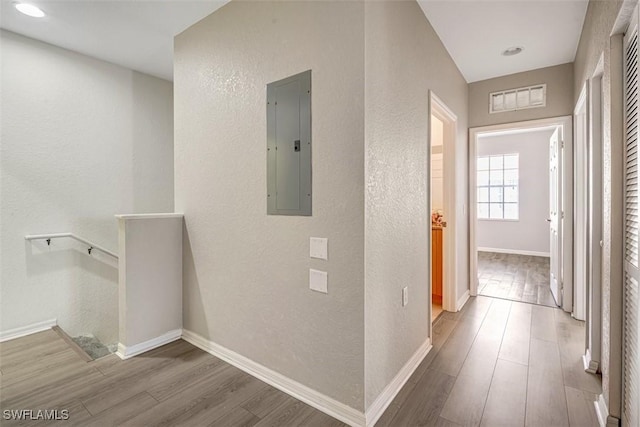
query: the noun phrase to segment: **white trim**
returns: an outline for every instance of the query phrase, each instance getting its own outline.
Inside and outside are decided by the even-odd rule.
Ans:
[[[609,413],[603,394],[599,394],[597,399],[594,403],[596,413],[597,417],[600,427],[619,427],[621,424],[619,419],[613,416],[609,415]]]
[[[492,248],[482,247],[478,247],[477,250],[479,252],[487,252],[500,253],[511,254],[524,255],[544,257],[550,257],[550,253],[548,252],[529,251],[525,250],[512,249]]]
[[[573,266],[573,276],[575,280],[575,285],[572,294],[573,303],[572,308],[572,316],[578,320],[586,321],[586,301],[587,289],[590,288],[589,281],[589,271],[591,264],[589,246],[589,225],[590,217],[589,206],[590,192],[589,175],[593,173],[589,164],[590,129],[589,114],[590,94],[589,79],[583,85],[573,113],[573,122],[575,146],[573,153],[574,168],[573,173],[573,222],[575,230],[573,244],[574,249]]]
[[[456,304],[456,311],[460,311],[469,299],[470,297],[470,291],[468,290],[466,290],[464,294],[459,298]]]
[[[394,378],[367,409],[365,417],[367,426],[374,426],[396,396],[412,375],[428,353],[432,348],[431,340],[429,337],[418,349],[402,368]]]
[[[182,329],[177,329],[168,332],[160,336],[132,346],[126,346],[122,343],[118,343],[118,349],[116,353],[120,359],[124,360],[165,345],[181,338],[182,334]]]
[[[589,177],[591,181],[589,191],[590,257],[589,283],[587,296],[588,306],[586,325],[587,334],[586,345],[589,358],[590,368],[595,364],[596,371],[600,369],[599,365],[602,358],[602,268],[603,250],[601,244],[603,240],[603,151],[604,127],[602,114],[604,110],[603,101],[604,53],[601,52],[596,69],[591,77],[589,85],[589,148],[590,152]]]
[[[152,213],[148,214],[123,214],[115,215],[116,218],[121,219],[129,220],[142,219],[158,219],[179,218],[183,218],[185,214],[179,213]]]
[[[429,89],[428,107],[429,111],[428,128],[428,143],[431,148],[431,114],[442,121],[444,125],[443,144],[443,177],[444,187],[443,191],[444,213],[449,226],[443,234],[443,293],[442,308],[447,311],[454,311],[457,298],[457,253],[459,232],[457,230],[458,207],[456,203],[457,185],[456,187],[457,151],[456,145],[458,117],[433,91]],[[428,150],[429,154],[427,158],[428,182],[431,186],[431,150]],[[428,233],[428,249],[431,254],[432,242],[432,233]],[[432,259],[429,255],[429,278],[432,277]],[[431,215],[431,202],[430,197],[427,208],[429,219]],[[429,279],[429,295],[432,295],[431,282]],[[431,326],[429,335],[432,336]]]
[[[57,319],[52,319],[43,321],[29,325],[12,329],[5,331],[0,332],[0,342],[3,342],[22,337],[44,331],[50,329],[55,326],[57,326]]]
[[[501,130],[482,132],[482,137],[486,137],[501,136],[511,135],[511,136],[525,133],[527,134],[535,132],[542,132],[551,131],[555,130],[557,126],[553,125],[547,126],[541,126],[534,129],[523,127],[512,128]],[[498,125],[498,126],[502,127],[502,125]]]
[[[235,352],[209,340],[189,330],[183,330],[182,339],[238,368],[251,375],[333,417],[352,426],[357,427],[365,426],[365,414],[317,391],[312,389]]]
[[[606,404],[604,400],[603,394],[599,394],[597,399],[594,403],[596,413],[599,424],[601,427],[605,427],[608,414],[608,410]]]
[[[592,360],[590,350],[587,348],[584,355],[582,357],[583,361],[583,365],[586,372],[593,374],[597,374],[599,367],[599,362],[594,360]]]
[[[478,288],[477,243],[477,211],[476,172],[477,138],[506,131],[513,132],[527,129],[534,131],[559,126],[563,128],[564,151],[568,152],[564,158],[564,177],[573,176],[572,162],[573,156],[572,152],[573,136],[572,116],[562,116],[550,118],[470,128],[469,133],[469,220],[469,270],[470,296],[476,296]],[[572,265],[573,245],[572,226],[565,227],[563,239],[563,265]],[[567,268],[563,278],[564,288],[571,290],[573,285],[572,268]],[[573,217],[573,205],[564,207],[564,221],[569,222]],[[573,200],[572,188],[563,189],[566,200]]]

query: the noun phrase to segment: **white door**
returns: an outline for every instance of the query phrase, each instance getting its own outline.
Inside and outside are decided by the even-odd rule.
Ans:
[[[550,175],[550,201],[549,205],[550,213],[548,221],[550,228],[550,284],[551,290],[557,305],[561,306],[562,276],[562,265],[561,261],[562,251],[562,232],[561,191],[560,180],[562,172],[561,168],[562,164],[561,157],[561,142],[559,136],[559,128],[555,130],[550,139],[550,167],[549,171]]]

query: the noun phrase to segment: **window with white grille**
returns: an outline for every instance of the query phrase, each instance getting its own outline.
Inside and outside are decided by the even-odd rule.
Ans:
[[[519,216],[519,153],[502,155],[481,156],[477,157],[477,215],[479,219],[497,219],[518,220]]]
[[[490,93],[489,98],[490,105],[489,107],[490,113],[497,113],[531,108],[544,107],[546,104],[546,83],[533,86],[525,87],[503,91]]]

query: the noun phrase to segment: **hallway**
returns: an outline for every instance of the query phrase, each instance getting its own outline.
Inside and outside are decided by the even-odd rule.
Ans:
[[[470,300],[460,313],[444,312],[434,327],[434,347],[377,423],[377,427],[482,425],[491,426],[598,426],[593,404],[596,393],[600,393],[600,381],[583,370],[581,357],[583,346],[584,326],[561,310],[480,296]],[[2,409],[69,409],[70,421],[60,421],[65,425],[160,424],[177,424],[233,426],[339,426],[344,424],[287,395],[181,340],[123,362],[114,355],[86,363],[54,332],[48,331],[0,344],[1,396]]]
[[[598,426],[593,402],[600,391],[600,379],[584,372],[581,357],[584,346],[584,323],[573,320],[567,313],[557,309],[479,296],[469,300],[461,312],[443,314],[434,326],[434,347],[377,423],[376,427],[397,426],[447,426],[470,425],[497,426]]]

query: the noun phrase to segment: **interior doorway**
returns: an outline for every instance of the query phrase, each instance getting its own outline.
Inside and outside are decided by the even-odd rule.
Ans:
[[[443,312],[442,302],[443,298],[443,235],[447,225],[444,214],[444,181],[443,158],[444,132],[444,123],[432,114],[431,119],[431,159],[430,163],[431,173],[430,185],[431,203],[431,221],[432,225],[431,229],[432,241],[432,322]]]
[[[470,129],[470,267],[471,293],[554,307],[559,306],[571,312],[572,262],[573,157],[571,116]]]
[[[430,198],[427,210],[432,220],[432,226],[429,235],[429,244],[431,248],[431,258],[428,262],[430,271],[431,320],[432,324],[443,311],[456,311],[457,298],[455,286],[456,280],[455,262],[456,246],[456,221],[455,196],[456,192],[455,169],[455,154],[457,123],[457,116],[431,91],[429,97],[429,152],[428,161]]]
[[[477,143],[476,169],[478,276],[478,294],[524,302],[555,307],[557,296],[553,296],[557,285],[553,272],[552,242],[557,240],[557,221],[546,222],[553,210],[549,207],[557,205],[554,189],[550,182],[558,180],[551,176],[558,171],[557,162],[551,143],[558,140],[556,126],[526,129],[498,131],[481,135]]]

